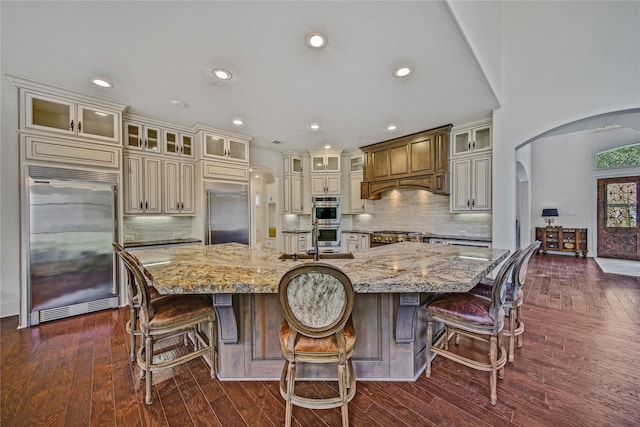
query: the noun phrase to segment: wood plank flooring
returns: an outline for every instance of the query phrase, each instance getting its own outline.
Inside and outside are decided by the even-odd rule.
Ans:
[[[498,402],[494,407],[488,403],[488,375],[436,357],[431,378],[420,377],[417,382],[358,382],[356,396],[349,406],[350,424],[354,426],[640,426],[640,278],[603,273],[593,259],[558,255],[533,255],[526,280],[524,313],[526,326],[523,348],[516,350],[516,360],[505,368],[505,379],[498,382]],[[210,378],[206,365],[199,359],[154,376],[155,401],[149,406],[144,404],[144,383],[139,376],[139,369],[128,361],[128,337],[123,329],[129,312],[126,307],[46,323],[32,328],[16,330],[17,317],[2,319],[0,339],[1,387],[0,426],[11,426],[278,426],[284,424],[284,405],[276,381],[254,382],[222,382]],[[340,410],[315,411],[294,407],[294,426],[340,426]],[[325,395],[334,390],[334,384],[326,382],[303,383],[304,391],[312,395]]]

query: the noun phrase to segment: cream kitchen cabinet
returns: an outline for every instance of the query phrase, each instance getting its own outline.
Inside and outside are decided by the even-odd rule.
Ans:
[[[457,128],[452,129],[451,134],[452,147],[451,152],[452,157],[468,154],[484,153],[492,150],[492,127],[491,120],[489,119],[467,124]]]
[[[310,176],[311,184],[311,195],[340,195],[341,191],[341,181],[340,170],[341,156],[340,152],[309,152],[311,159],[311,172]]]
[[[341,191],[341,178],[340,174],[315,174],[311,173],[311,191],[312,195],[340,195]]]
[[[248,164],[249,160],[249,141],[241,138],[222,135],[204,132],[202,138],[203,145],[202,150],[202,156],[207,158],[222,159],[230,161]]]
[[[283,192],[284,196],[283,211],[285,213],[304,213],[303,184],[303,178],[300,176],[290,175],[288,176],[283,176]]]
[[[343,233],[342,248],[342,253],[352,253],[361,251],[365,251],[369,249],[369,235],[365,233]]]
[[[346,199],[347,203],[343,210],[343,213],[348,214],[373,213],[373,202],[369,200],[361,198],[361,184],[363,180],[364,172],[363,166],[364,154],[360,152],[360,153],[347,154],[348,168],[348,172],[347,176],[348,180],[348,197],[342,199]]]
[[[341,156],[340,153],[330,153],[310,152],[311,158],[311,173],[326,172],[339,173],[341,169],[340,168],[340,160]]]
[[[138,122],[124,122],[124,147],[127,149],[157,153],[161,153],[161,128],[157,126]]]
[[[285,254],[304,253],[309,248],[310,240],[310,233],[302,233],[290,232],[288,233],[284,233],[285,247]]]
[[[450,203],[452,212],[487,211],[491,211],[492,171],[492,159],[491,155],[483,155],[485,156],[471,157],[456,160],[452,160],[452,183]]]
[[[165,129],[163,135],[164,137],[163,142],[164,154],[170,156],[177,156],[185,158],[194,158],[194,135],[189,133],[179,132],[178,131]]]
[[[193,163],[174,160],[164,160],[164,214],[176,214],[195,215],[195,167]]]
[[[124,185],[125,189],[124,194],[124,214],[158,214],[162,213],[162,161],[160,158],[150,157],[134,154],[126,154],[124,157]]]
[[[97,141],[105,143],[120,145],[121,141],[121,133],[122,113],[127,106],[46,85],[12,76],[6,76],[18,90],[20,114],[19,130],[24,133],[36,133],[62,136],[74,139]]]
[[[306,202],[303,169],[304,154],[295,152],[282,152],[283,166],[283,213],[290,214],[300,214],[304,213]],[[311,203],[308,200],[307,204]]]

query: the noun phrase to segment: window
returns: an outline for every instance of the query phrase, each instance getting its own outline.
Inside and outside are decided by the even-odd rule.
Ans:
[[[615,148],[596,153],[595,158],[595,165],[596,169],[617,168],[619,167],[634,166],[640,165],[640,143],[633,144]]]
[[[621,183],[612,183],[606,184],[606,227],[631,228],[636,227],[637,215],[637,205],[638,183],[632,181]]]

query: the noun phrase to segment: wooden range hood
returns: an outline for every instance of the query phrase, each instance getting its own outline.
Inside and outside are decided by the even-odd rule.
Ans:
[[[380,199],[383,192],[398,188],[422,189],[439,194],[449,194],[446,182],[448,168],[449,134],[452,124],[393,139],[361,147],[365,155],[364,162],[364,176],[361,185],[361,199]]]

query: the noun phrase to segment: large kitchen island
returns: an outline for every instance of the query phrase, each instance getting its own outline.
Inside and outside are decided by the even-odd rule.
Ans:
[[[425,363],[426,322],[423,307],[438,292],[467,292],[508,256],[508,250],[406,242],[374,248],[368,251],[321,261],[339,267],[350,277],[356,294],[353,315],[357,336],[356,348],[353,359],[355,372],[359,379],[414,380],[423,370]],[[279,282],[284,273],[297,264],[313,261],[309,259],[285,257],[273,249],[262,249],[234,243],[215,245],[154,249],[135,252],[153,276],[154,285],[162,294],[199,293],[211,294],[218,318],[217,361],[218,377],[223,380],[278,379],[284,362],[279,349],[278,332],[283,319],[277,296]],[[332,378],[332,368],[300,366],[299,376]]]

